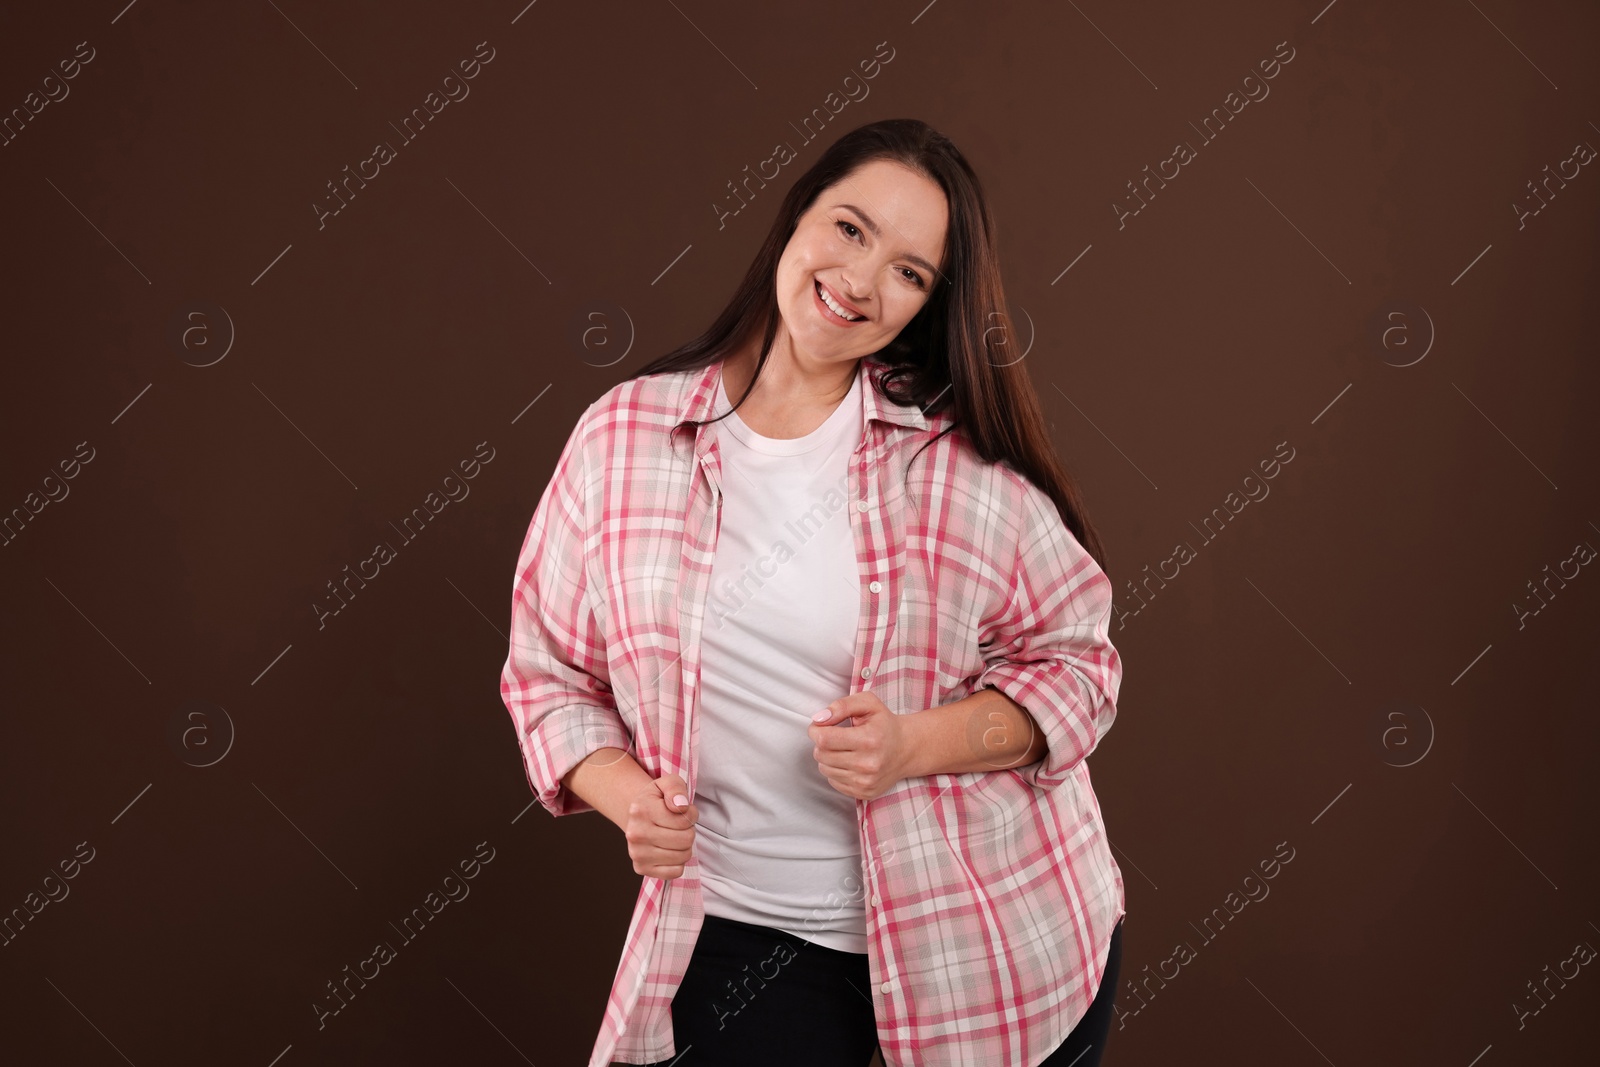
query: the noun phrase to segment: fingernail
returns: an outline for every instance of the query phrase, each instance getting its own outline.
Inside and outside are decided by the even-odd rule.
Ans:
[[[687,798],[681,794],[673,796],[673,801],[675,805],[680,807],[687,806],[688,802]]]
[[[826,710],[819,712],[813,716],[813,722],[820,722],[824,721],[830,717],[830,712]]]

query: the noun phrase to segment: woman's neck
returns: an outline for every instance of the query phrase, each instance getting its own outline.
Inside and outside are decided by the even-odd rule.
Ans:
[[[780,353],[774,346],[750,396],[737,409],[739,417],[755,434],[781,440],[803,437],[821,425],[849,392],[859,367],[859,360],[833,365],[825,365],[809,376],[801,370],[792,358]],[[731,404],[739,404],[739,399],[754,370],[755,353],[752,349],[724,361],[721,366],[723,388]]]

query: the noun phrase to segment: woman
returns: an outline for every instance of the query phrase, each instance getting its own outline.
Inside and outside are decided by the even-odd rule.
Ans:
[[[704,335],[614,386],[578,420],[532,521],[517,564],[511,649],[501,680],[535,796],[555,816],[596,809],[623,830],[642,887],[590,1063],[867,1065],[877,1049],[886,1064],[1094,1065],[1105,1042],[1117,977],[1124,895],[1084,760],[1114,721],[1122,665],[1107,636],[1112,596],[1097,537],[1051,445],[1029,376],[1009,351],[994,231],[979,182],[953,144],[919,120],[884,120],[845,134],[790,190],[763,246],[727,309]]]

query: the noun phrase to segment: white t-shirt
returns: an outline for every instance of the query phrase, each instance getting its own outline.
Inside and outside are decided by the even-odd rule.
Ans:
[[[849,461],[863,434],[862,386],[858,375],[848,395],[817,429],[801,438],[782,440],[757,435],[734,414],[713,425],[721,453],[721,522],[702,634],[696,841],[707,913],[782,930],[841,952],[867,952],[856,800],[833,788],[816,763],[809,731],[811,716],[850,691],[860,607],[859,568],[848,511]],[[732,407],[719,378],[715,415]]]

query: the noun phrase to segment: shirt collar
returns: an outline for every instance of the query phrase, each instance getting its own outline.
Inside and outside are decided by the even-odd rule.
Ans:
[[[907,428],[923,430],[930,428],[930,420],[919,407],[897,405],[880,396],[873,384],[890,365],[869,356],[860,359],[857,372],[863,397],[863,428],[865,433],[874,419]],[[678,419],[674,426],[674,433],[688,423],[705,421],[713,416],[721,362],[714,362],[707,366],[687,391]]]

